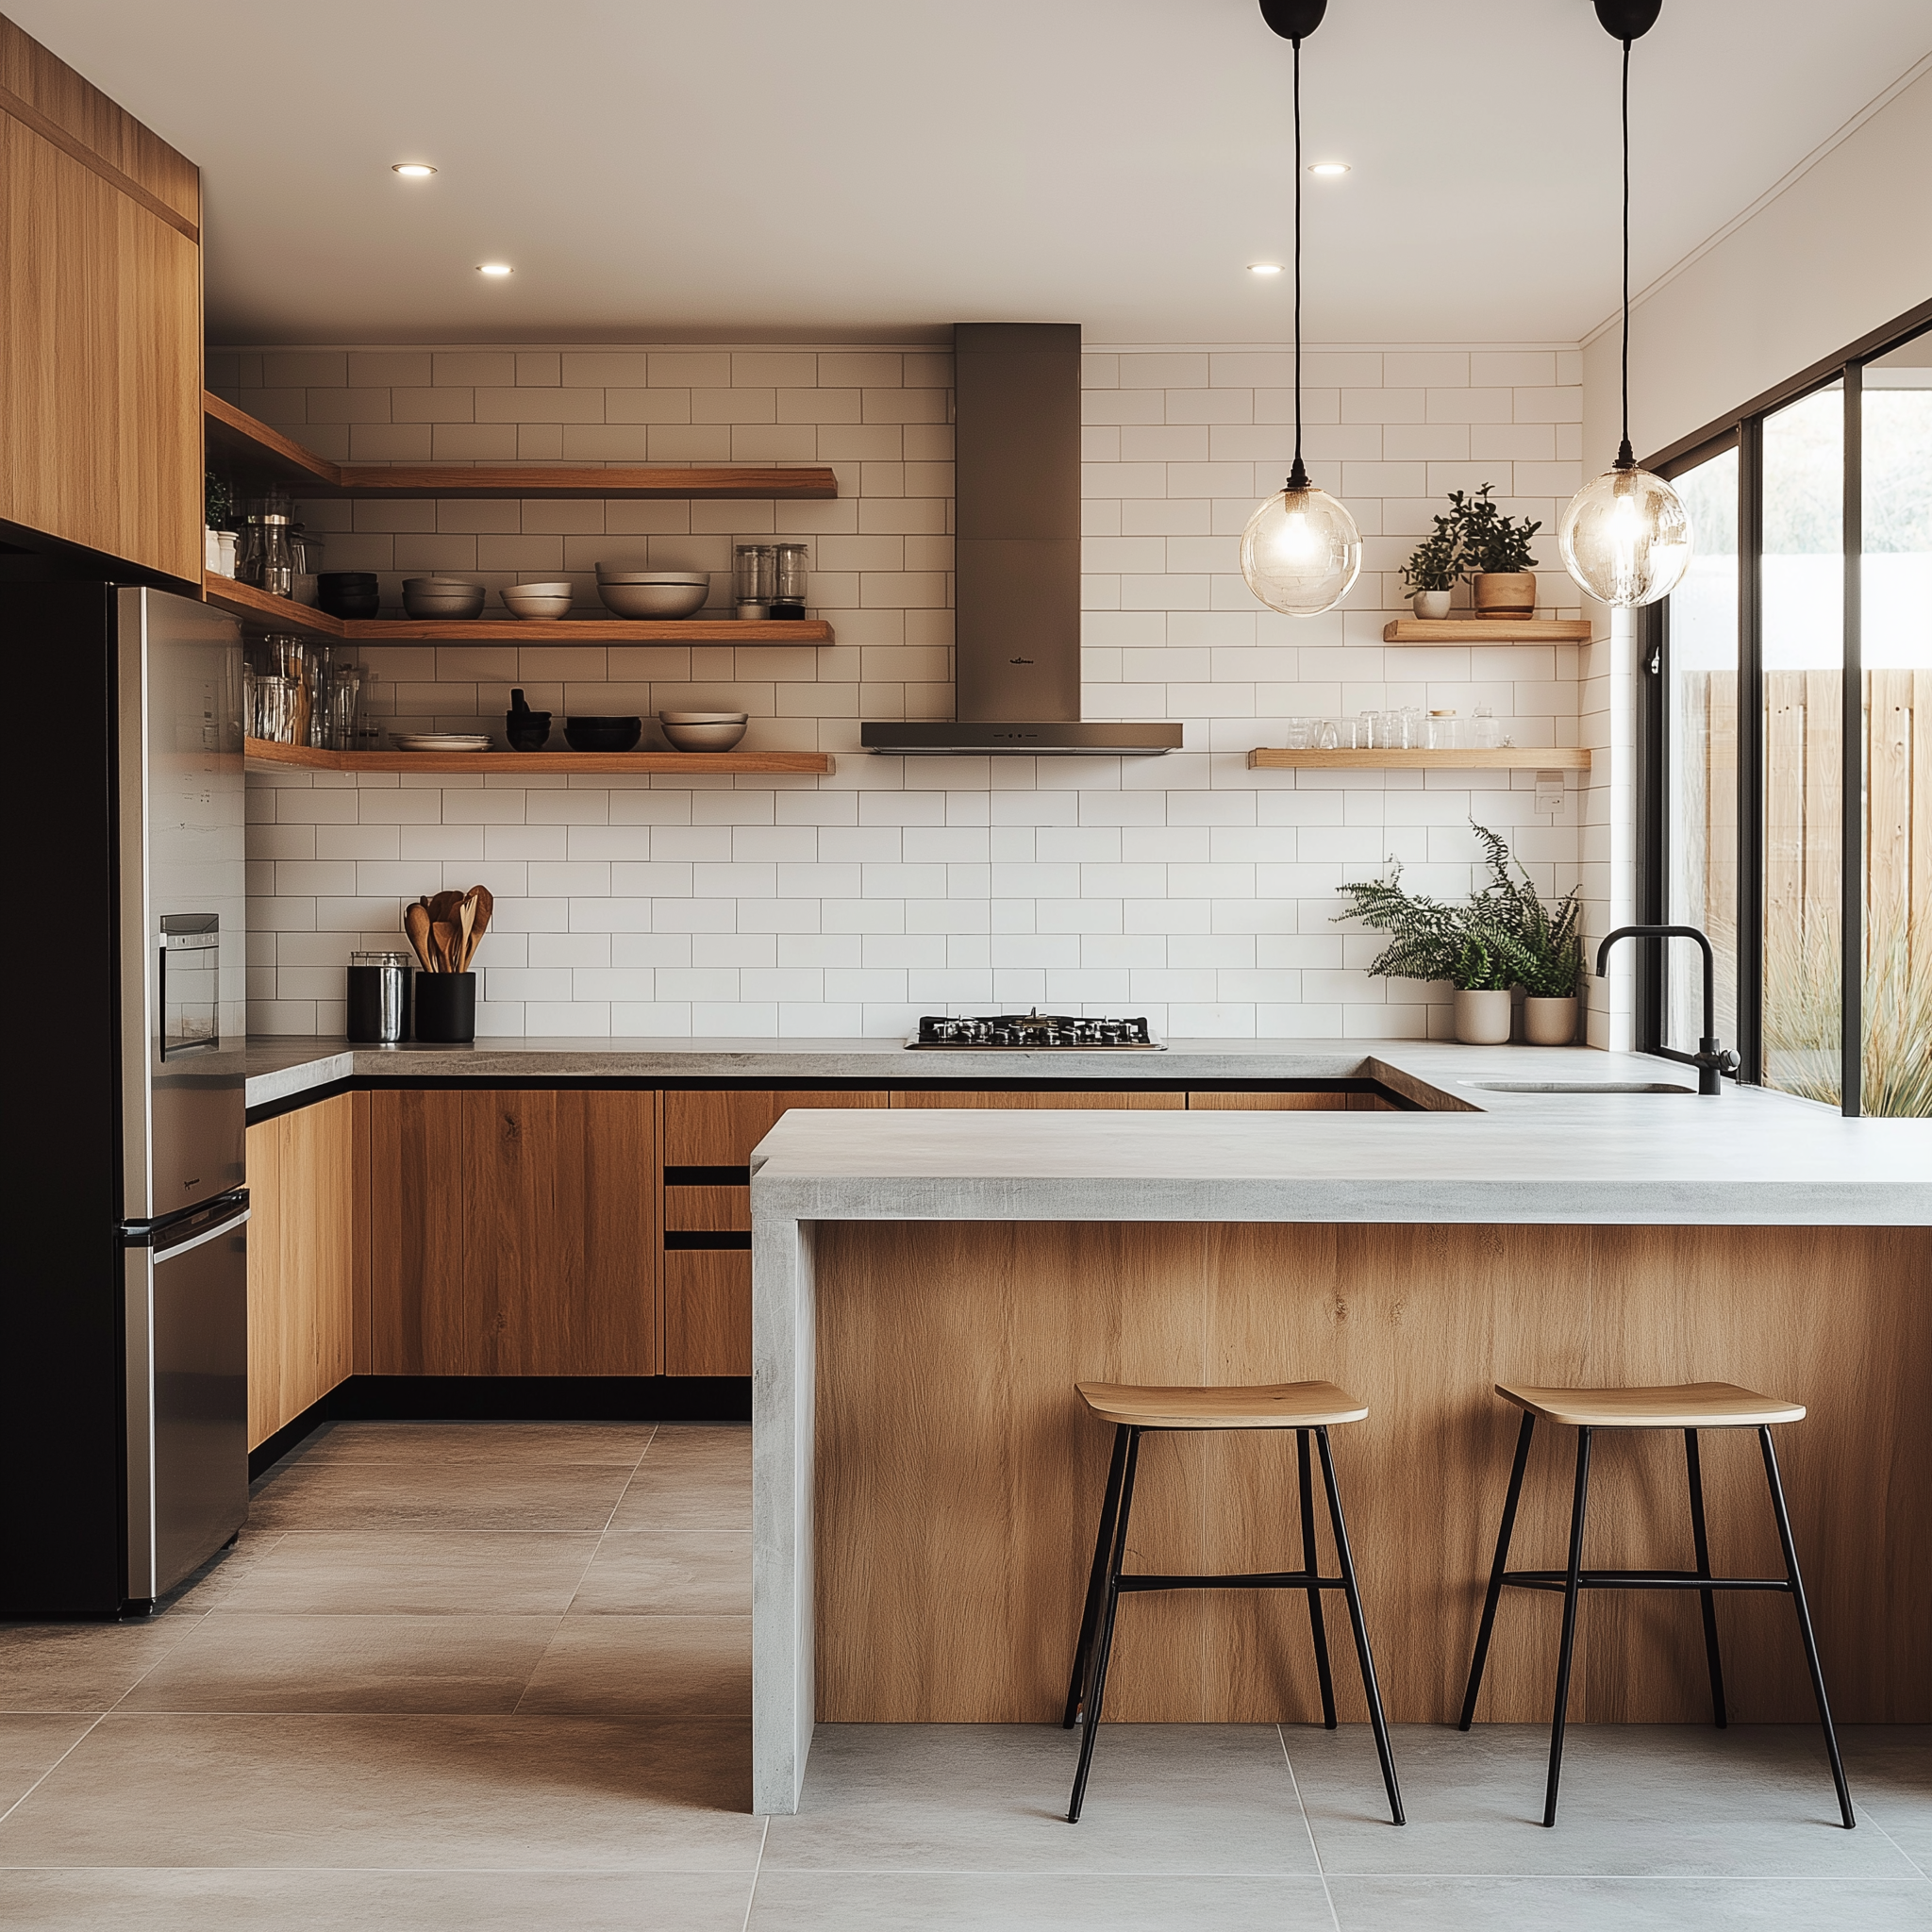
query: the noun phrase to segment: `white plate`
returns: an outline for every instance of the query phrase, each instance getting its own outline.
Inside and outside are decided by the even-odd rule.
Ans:
[[[487,735],[462,734],[414,734],[397,737],[396,744],[406,750],[444,751],[472,751],[488,749],[492,741]]]

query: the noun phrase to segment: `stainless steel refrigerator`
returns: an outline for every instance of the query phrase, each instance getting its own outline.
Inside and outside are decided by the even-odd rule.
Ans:
[[[0,1553],[0,1615],[114,1615],[149,1608],[235,1536],[246,1514],[245,868],[239,625],[197,602],[151,590],[83,582],[0,583],[0,641],[47,695],[8,764],[8,831],[34,962],[21,959],[11,1103],[24,1264],[0,1299],[0,1491],[7,1502]]]

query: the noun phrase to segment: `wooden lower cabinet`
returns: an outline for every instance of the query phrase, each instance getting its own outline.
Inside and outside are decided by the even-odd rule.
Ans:
[[[248,1128],[246,1157],[252,1208],[248,1274],[248,1438],[251,1450],[310,1407],[351,1374],[355,1277],[353,1244],[357,1186],[357,1112],[368,1106],[368,1096],[343,1094]]]
[[[926,1090],[893,1093],[891,1103],[894,1108],[1006,1110],[1181,1110],[1187,1106],[1189,1096],[1177,1091],[1020,1091],[956,1090]]]
[[[655,1092],[573,1090],[482,1090],[376,1091],[371,1095],[369,1372],[379,1374],[486,1375],[639,1375],[658,1373],[656,1282],[658,1168]]]
[[[1300,1110],[1395,1110],[1391,1103],[1378,1093],[1332,1091],[1194,1091],[1187,1095],[1189,1110],[1251,1110],[1273,1111]]]
[[[750,1228],[748,1188],[710,1175],[691,1185],[668,1183],[662,1194],[665,1235],[716,1241],[720,1245],[666,1246],[662,1257],[664,1373],[675,1375],[748,1376],[751,1372],[751,1257],[747,1247],[724,1244]],[[754,1148],[783,1114],[797,1108],[886,1108],[899,1097],[874,1090],[670,1090],[663,1094],[663,1160],[666,1168],[744,1168]]]

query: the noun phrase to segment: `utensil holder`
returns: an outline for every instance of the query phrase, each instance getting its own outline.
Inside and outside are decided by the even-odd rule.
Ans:
[[[424,973],[414,975],[414,1022],[416,1041],[427,1043],[473,1043],[475,1036],[476,974],[474,971],[454,974]]]

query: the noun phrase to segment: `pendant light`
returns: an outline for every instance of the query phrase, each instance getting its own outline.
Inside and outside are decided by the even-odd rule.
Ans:
[[[1667,595],[1681,579],[1691,558],[1691,530],[1684,503],[1667,480],[1637,466],[1629,439],[1629,71],[1631,45],[1657,22],[1662,0],[1595,0],[1595,11],[1605,29],[1623,43],[1622,138],[1623,177],[1622,439],[1615,465],[1574,495],[1559,521],[1557,538],[1564,562],[1573,578],[1595,598],[1615,608],[1642,608]]]
[[[1292,42],[1293,53],[1294,164],[1294,333],[1295,446],[1291,470],[1283,490],[1260,504],[1243,530],[1241,555],[1242,575],[1254,595],[1272,608],[1291,616],[1315,616],[1335,607],[1354,583],[1361,568],[1362,545],[1357,527],[1343,504],[1312,484],[1303,462],[1301,358],[1302,151],[1300,100],[1301,42],[1322,22],[1327,0],[1259,0],[1264,20],[1276,34]]]

